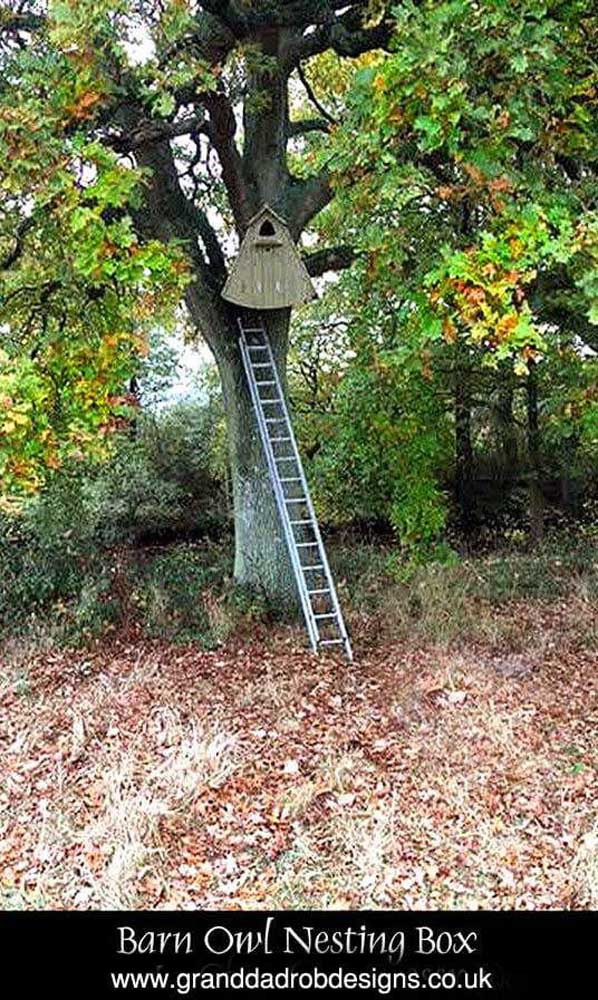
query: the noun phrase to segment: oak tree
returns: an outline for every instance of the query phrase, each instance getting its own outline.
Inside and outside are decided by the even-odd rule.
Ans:
[[[1,13],[0,152],[2,159],[0,238],[1,321],[6,324],[6,349],[0,359],[0,394],[3,408],[2,473],[5,488],[35,490],[46,470],[91,447],[113,427],[127,401],[119,390],[143,338],[139,331],[182,294],[192,325],[207,342],[217,361],[225,400],[235,506],[236,578],[281,601],[292,600],[293,588],[237,346],[235,310],[220,297],[229,269],[231,231],[241,238],[249,219],[266,202],[285,218],[296,241],[333,196],[328,169],[313,170],[303,155],[305,136],[329,131],[334,125],[309,84],[309,65],[326,52],[351,59],[386,46],[392,37],[391,4],[360,0],[12,0]],[[288,343],[289,311],[266,316],[273,349],[284,378]],[[312,276],[345,264],[351,258],[341,247],[319,248],[307,261]],[[291,93],[303,87],[308,116],[297,120],[292,111]]]

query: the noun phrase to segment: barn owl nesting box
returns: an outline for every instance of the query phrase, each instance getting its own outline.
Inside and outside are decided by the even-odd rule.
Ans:
[[[306,303],[315,297],[316,293],[306,268],[294,243],[285,221],[266,205],[250,221],[236,261],[222,294],[225,299],[237,305],[256,310],[280,309]]]

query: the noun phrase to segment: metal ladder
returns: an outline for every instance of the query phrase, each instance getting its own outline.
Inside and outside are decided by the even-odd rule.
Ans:
[[[324,647],[340,647],[349,661],[353,660],[352,650],[312,502],[280,380],[266,329],[258,314],[253,313],[248,320],[238,316],[239,344],[282,527],[297,585],[302,608],[312,648],[316,653]]]

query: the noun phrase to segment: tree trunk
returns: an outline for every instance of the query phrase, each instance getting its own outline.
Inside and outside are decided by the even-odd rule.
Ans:
[[[458,511],[459,525],[462,533],[465,537],[471,532],[473,525],[473,450],[471,436],[471,393],[470,376],[471,368],[468,349],[460,338],[457,338],[454,348],[454,393],[455,415],[455,448],[456,472],[455,493]],[[467,238],[471,228],[472,208],[469,199],[465,197],[459,205],[457,222],[463,236]]]
[[[237,311],[220,300],[208,323],[205,317],[205,298],[199,301],[192,288],[187,296],[188,306],[199,327],[203,330],[219,369],[225,405],[233,496],[235,532],[235,581],[268,599],[276,611],[284,615],[296,613],[298,606],[296,586],[276,504],[238,343],[237,330]],[[285,388],[290,310],[262,313],[267,329],[280,376]]]
[[[470,534],[473,524],[473,450],[471,438],[471,404],[468,367],[463,356],[463,347],[457,343],[456,348],[455,385],[455,451],[456,469],[455,492],[460,528],[464,535]]]
[[[151,171],[146,188],[146,202],[138,214],[138,224],[143,234],[168,242],[174,238],[185,246],[192,266],[193,281],[185,295],[192,321],[210,347],[218,365],[223,391],[228,433],[236,535],[235,576],[238,582],[266,596],[275,608],[285,612],[298,608],[298,597],[239,350],[237,332],[237,311],[222,299],[221,291],[227,276],[227,259],[205,212],[186,197],[181,185],[174,154],[167,140],[140,145],[137,154],[138,163]],[[258,27],[248,40],[259,46],[261,56],[247,72],[247,96],[243,110],[244,132],[242,151],[236,143],[237,115],[223,86],[209,92],[201,98],[209,114],[209,137],[219,159],[238,235],[243,238],[249,218],[266,202],[287,218],[292,235],[297,239],[305,225],[333,197],[326,171],[317,177],[303,180],[293,177],[288,165],[289,112],[288,81],[298,58],[297,49],[302,33],[266,21],[266,27]],[[290,311],[265,313],[264,317],[281,378],[285,386]]]
[[[579,483],[575,470],[579,440],[578,435],[574,434],[564,438],[561,451],[561,469],[560,482],[561,504],[566,514],[575,519],[579,517],[580,496]]]
[[[238,583],[259,592],[283,614],[294,612],[298,605],[296,587],[254,411],[240,355],[237,348],[234,359],[228,346],[226,351],[216,350],[216,355],[221,377],[226,410],[235,519],[235,578]],[[280,376],[284,385],[288,339],[289,313],[271,313],[265,320]]]
[[[513,480],[517,472],[519,461],[517,431],[513,412],[514,400],[514,387],[512,375],[508,370],[500,370],[496,396],[495,411],[496,428],[505,478]]]
[[[540,484],[541,469],[537,375],[532,360],[527,381],[527,425],[528,447],[528,463],[530,533],[533,541],[538,542],[542,540],[544,532],[544,499]]]

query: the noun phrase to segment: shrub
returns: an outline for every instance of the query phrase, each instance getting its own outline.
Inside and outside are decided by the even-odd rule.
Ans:
[[[488,642],[519,642],[526,633],[526,622],[511,612],[522,602],[550,602],[564,599],[580,606],[579,638],[588,647],[595,633],[594,603],[598,597],[598,548],[589,531],[582,540],[564,534],[550,539],[535,554],[504,551],[502,555],[459,561],[451,550],[439,549],[434,560],[419,564],[411,554],[353,540],[347,535],[330,548],[331,564],[348,597],[345,603],[349,613],[368,616],[375,626],[377,639],[382,628],[394,637],[409,640],[416,638],[437,643],[466,642],[473,639]]]
[[[122,593],[114,586],[118,573],[122,574],[120,550],[156,542],[226,535],[229,527],[228,504],[223,473],[223,443],[218,402],[208,397],[202,402],[178,405],[165,413],[139,417],[134,437],[120,437],[111,461],[99,467],[86,463],[77,469],[56,473],[40,495],[32,499],[18,518],[0,516],[0,559],[3,571],[0,586],[0,632],[31,625],[31,616],[54,615],[71,631],[94,632],[125,613]],[[188,573],[193,574],[195,563],[192,558]],[[179,595],[184,604],[183,585],[179,586]]]
[[[0,628],[18,624],[19,621],[61,599],[68,599],[78,594],[86,579],[102,572],[102,560],[88,522],[81,512],[80,483],[72,476],[56,477],[52,489],[33,501],[19,520],[5,517],[0,520],[0,557],[3,569],[0,591]]]
[[[232,570],[232,562],[225,551],[214,545],[181,545],[153,556],[138,571],[132,598],[147,633],[152,636],[182,641],[201,640],[210,646],[220,638],[213,634],[214,619],[213,612],[214,601],[223,595],[226,582]]]
[[[230,519],[225,476],[226,462],[220,410],[213,400],[202,403],[183,403],[159,415],[151,415],[140,420],[135,439],[122,439],[113,461],[96,476],[87,476],[85,483],[85,506],[94,522],[96,536],[103,545],[134,544],[201,537],[207,534],[219,534],[228,527]]]

